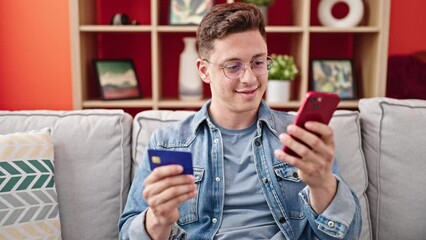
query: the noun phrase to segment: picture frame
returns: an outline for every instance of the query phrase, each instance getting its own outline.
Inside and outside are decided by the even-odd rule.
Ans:
[[[311,59],[311,89],[315,91],[325,92],[329,92],[337,94],[342,100],[348,100],[357,98],[357,84],[356,79],[354,75],[353,63],[351,59]]]
[[[201,21],[205,14],[211,9],[215,1],[211,0],[199,0],[195,1],[187,0],[170,0],[170,6],[169,25],[198,25]]]
[[[141,98],[142,96],[136,72],[133,61],[130,59],[94,59],[93,63],[100,91],[101,98],[104,100],[115,100],[126,99]]]

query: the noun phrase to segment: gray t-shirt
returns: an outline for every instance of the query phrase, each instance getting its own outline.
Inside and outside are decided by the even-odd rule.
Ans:
[[[225,196],[223,218],[220,228],[214,239],[270,239],[274,236],[281,235],[279,229],[274,220],[263,194],[257,175],[253,159],[251,143],[255,136],[256,132],[256,121],[247,128],[239,130],[233,130],[225,129],[217,125],[222,133],[224,154],[225,188]]]

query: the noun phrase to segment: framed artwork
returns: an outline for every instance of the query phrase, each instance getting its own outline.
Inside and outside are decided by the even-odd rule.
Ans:
[[[354,75],[353,70],[353,65],[351,59],[315,59],[311,61],[311,82],[312,90],[317,91],[325,92],[329,92],[337,94],[342,100],[347,99],[353,99],[357,98],[357,86]]]
[[[170,25],[198,25],[201,21],[203,17],[210,9],[213,5],[213,0],[199,0],[195,1],[191,0],[170,0],[170,16],[169,21]]]
[[[141,93],[134,65],[132,60],[122,59],[124,60],[101,60],[97,59],[93,61],[95,70],[97,77],[98,83],[100,87],[101,97],[104,100],[113,100],[124,99],[139,98],[141,97]]]

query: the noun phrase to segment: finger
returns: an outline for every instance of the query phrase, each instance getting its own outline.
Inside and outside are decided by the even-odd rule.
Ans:
[[[290,135],[282,134],[280,138],[285,145],[301,157],[299,158],[295,157],[287,154],[285,154],[294,158],[286,158],[285,161],[292,165],[296,167],[302,167],[300,161],[295,165],[295,161],[298,159],[308,163],[313,163],[308,166],[310,171],[312,167],[311,165],[319,164],[321,166],[324,164],[328,164],[333,161],[334,157],[334,146],[326,146],[322,139],[312,134],[309,138],[305,136],[304,141],[307,141],[307,143],[301,143],[296,139]],[[294,133],[295,135],[302,136],[299,134],[295,132],[297,131],[301,132],[301,131],[309,133],[308,131],[298,128]],[[289,129],[291,133],[294,130]]]
[[[310,131],[316,132],[316,133],[320,134],[320,138],[316,140],[319,142],[315,142],[309,143],[313,150],[315,152],[319,154],[325,158],[326,160],[331,161],[334,159],[334,148],[335,150],[334,135],[333,130],[330,126],[317,122],[306,122],[305,127]]]
[[[312,130],[308,129],[307,130],[291,124],[288,128],[288,132],[293,136],[301,141],[303,146],[307,145],[307,148],[303,148],[302,146],[296,145],[299,149],[299,151],[303,151],[298,155],[302,156],[306,156],[311,150],[322,155],[325,153],[327,156],[330,154],[328,149],[334,150],[334,146],[332,130],[326,125],[316,122],[310,122],[309,126],[315,130],[319,129],[321,131],[315,131],[309,132]],[[291,149],[297,153],[298,149]],[[318,134],[324,134],[319,137]]]
[[[312,178],[312,177],[316,178],[321,176],[324,172],[331,172],[331,170],[330,165],[326,162],[328,161],[304,161],[301,159],[288,154],[287,154],[281,150],[277,149],[274,153],[279,159],[298,169],[298,174],[301,180],[302,179],[306,184],[310,182],[309,178],[313,179]]]
[[[294,137],[294,136],[286,134],[281,134],[279,137],[282,143],[288,148],[292,150],[302,158],[304,158],[308,155],[311,150],[309,146],[308,146],[304,143]]]
[[[161,179],[158,181],[154,183],[149,183],[145,182],[144,197],[147,198],[150,196],[155,195],[162,192],[171,187],[181,185],[190,184],[194,183],[195,178],[191,175],[175,175],[177,176],[168,177]]]
[[[155,208],[167,202],[174,201],[177,203],[175,204],[180,204],[180,199],[184,199],[188,194],[191,195],[195,190],[196,192],[196,186],[193,182],[193,184],[190,184],[175,186],[169,188],[156,195],[150,196],[152,197],[147,198],[147,202],[149,206]]]
[[[154,214],[158,216],[166,216],[171,213],[173,209],[178,209],[179,205],[188,200],[196,196],[197,192],[196,190],[183,194],[182,194],[168,201],[162,203],[158,205],[150,206],[150,207],[153,211]]]
[[[318,122],[314,122],[310,121],[305,124],[306,129],[319,135],[326,145],[329,145],[334,146],[334,134],[333,129],[329,126]]]
[[[162,179],[170,176],[174,176],[182,173],[183,171],[183,167],[180,165],[166,165],[168,166],[164,166],[156,167],[149,176],[145,179],[144,183],[147,184],[153,183],[157,182]]]

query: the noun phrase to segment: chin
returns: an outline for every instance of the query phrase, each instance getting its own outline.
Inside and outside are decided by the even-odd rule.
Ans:
[[[259,106],[262,98],[256,96],[255,98],[249,99],[243,99],[234,105],[237,110],[238,108],[238,111],[243,112],[250,111],[258,109]]]

